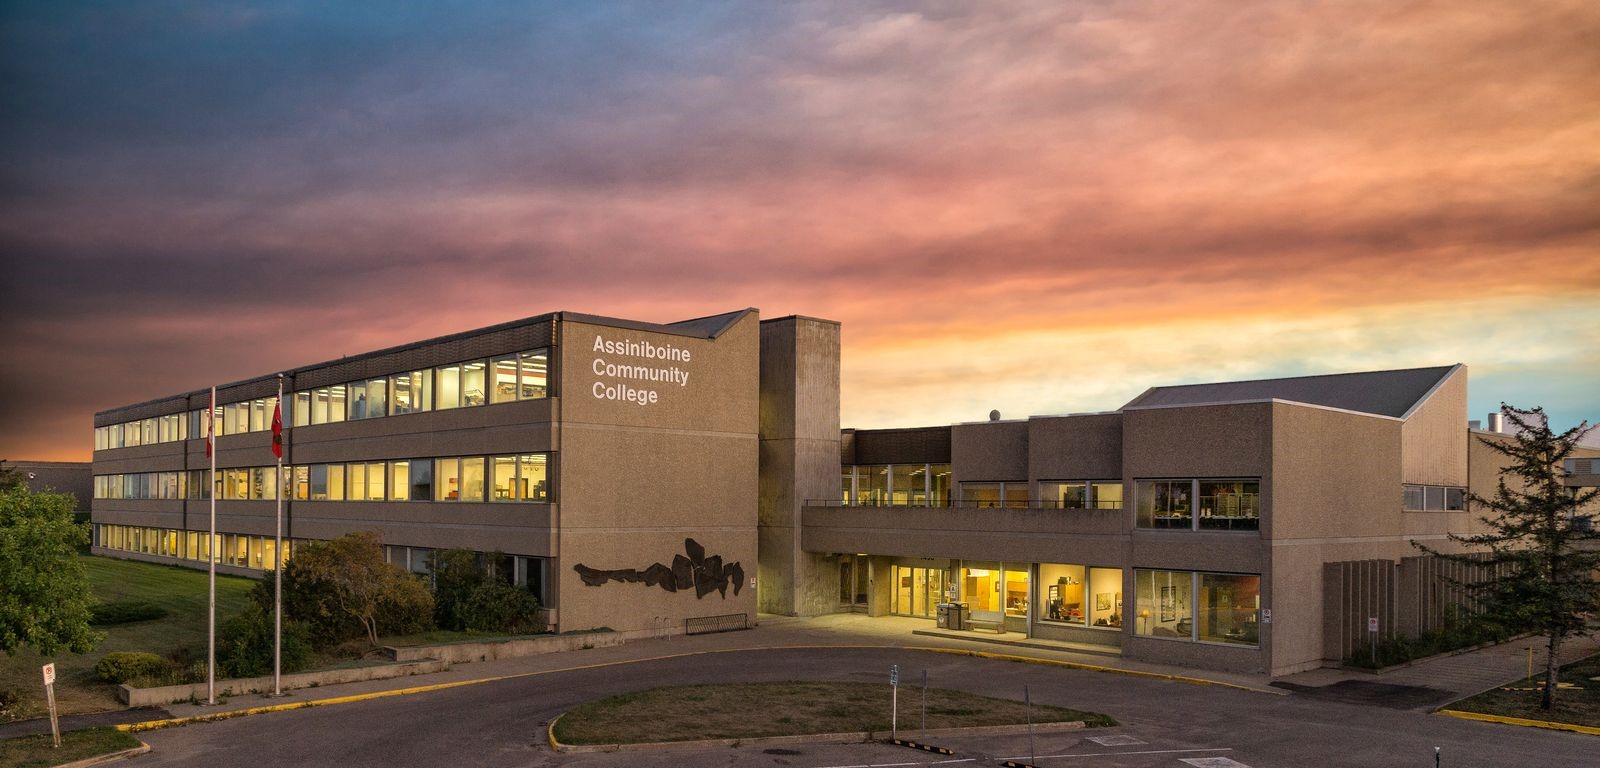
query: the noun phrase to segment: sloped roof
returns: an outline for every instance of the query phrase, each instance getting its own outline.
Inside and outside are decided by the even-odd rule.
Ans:
[[[1125,405],[1122,410],[1197,405],[1282,400],[1395,418],[1403,418],[1440,383],[1460,366],[1442,366],[1424,368],[1309,376],[1248,381],[1153,387]]]

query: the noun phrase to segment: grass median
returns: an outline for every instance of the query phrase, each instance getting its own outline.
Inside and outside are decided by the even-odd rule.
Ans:
[[[44,768],[139,747],[142,742],[133,736],[109,727],[99,727],[62,733],[62,747],[54,747],[50,734],[44,734],[0,740],[0,766],[11,768]]]
[[[1600,727],[1600,654],[1567,665],[1561,668],[1554,709],[1548,712],[1540,709],[1543,679],[1542,670],[1536,670],[1534,678],[1521,680],[1454,703],[1445,708],[1451,710],[1594,727]]]
[[[623,694],[580,705],[556,722],[555,737],[566,744],[620,744],[858,732],[889,732],[890,726],[891,689],[888,685],[845,682],[777,682],[667,687]],[[1022,702],[988,697],[958,691],[930,688],[927,692],[927,725],[929,729],[1024,724],[1030,715]],[[1033,723],[1084,721],[1090,727],[1114,726],[1117,722],[1102,714],[1035,704],[1031,711]],[[921,725],[922,701],[920,688],[902,687],[899,699],[901,733],[914,734]]]

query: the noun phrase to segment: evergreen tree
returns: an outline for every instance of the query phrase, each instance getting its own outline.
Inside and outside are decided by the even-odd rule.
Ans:
[[[1438,557],[1474,565],[1481,578],[1460,584],[1479,600],[1486,619],[1516,631],[1535,631],[1548,637],[1541,709],[1552,710],[1558,677],[1560,648],[1566,639],[1592,629],[1600,606],[1600,582],[1592,577],[1600,565],[1600,537],[1583,511],[1600,496],[1600,489],[1574,490],[1564,485],[1563,460],[1571,456],[1578,441],[1591,429],[1586,422],[1557,435],[1550,430],[1542,408],[1525,411],[1503,404],[1501,410],[1517,431],[1512,439],[1478,439],[1506,460],[1493,496],[1470,495],[1473,504],[1488,512],[1481,519],[1487,531],[1470,535],[1450,534],[1450,539],[1467,546],[1468,553],[1444,554],[1420,544],[1415,545]]]

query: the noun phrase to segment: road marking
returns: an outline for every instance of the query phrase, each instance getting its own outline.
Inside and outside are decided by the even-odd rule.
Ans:
[[[1109,736],[1092,736],[1086,738],[1088,740],[1107,747],[1116,746],[1126,746],[1147,744],[1148,743],[1130,735],[1113,735]]]
[[[1180,759],[1180,761],[1196,768],[1251,768],[1248,766],[1226,757],[1206,757],[1202,758],[1188,758]]]
[[[1072,758],[1101,756],[1139,755],[1208,752],[1233,751],[1229,748],[1207,748],[1205,749],[1184,749],[1095,753],[1082,753],[1029,756],[1021,756],[999,759],[1008,760],[1041,759]]]

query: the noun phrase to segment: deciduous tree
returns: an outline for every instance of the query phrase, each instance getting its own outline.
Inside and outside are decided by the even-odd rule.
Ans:
[[[80,654],[91,650],[105,636],[90,629],[90,607],[93,599],[85,570],[78,559],[77,549],[88,542],[88,525],[73,522],[74,497],[68,494],[29,491],[22,482],[5,482],[0,490],[0,648],[13,655],[24,643],[46,656],[64,649]]]

